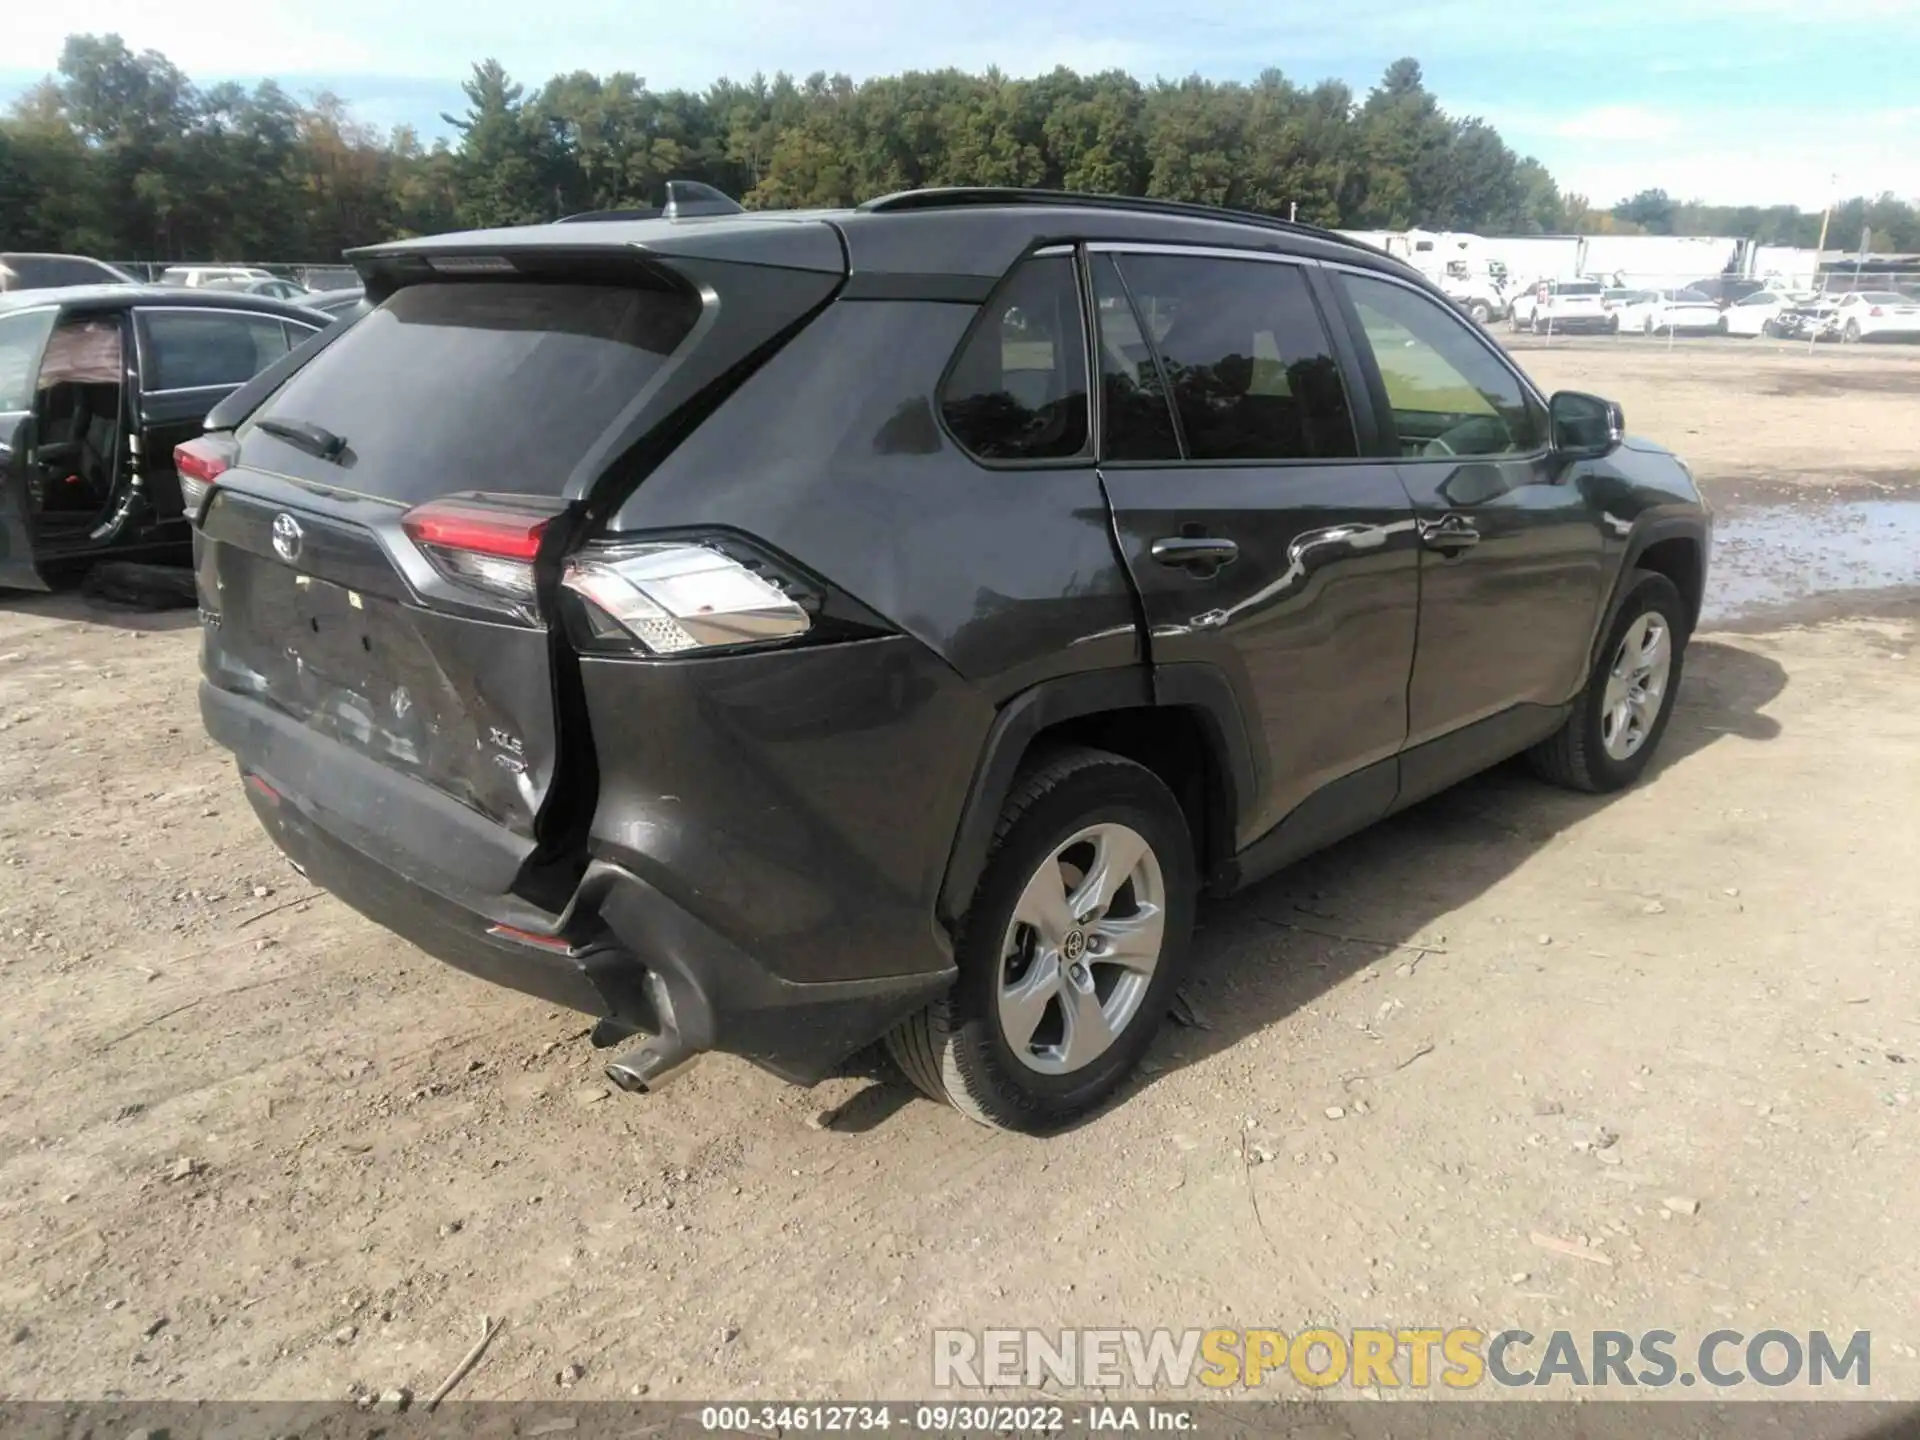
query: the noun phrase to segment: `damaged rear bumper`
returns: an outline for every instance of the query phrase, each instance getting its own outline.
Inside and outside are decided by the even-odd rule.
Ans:
[[[240,765],[248,798],[269,836],[310,881],[436,958],[479,978],[603,1020],[597,1041],[637,1034],[653,1038],[608,1068],[623,1089],[650,1090],[703,1051],[731,1052],[793,1083],[811,1084],[951,986],[954,970],[801,984],[781,977],[633,872],[601,860],[591,863],[565,916],[533,922],[523,901],[492,914],[429,889],[335,832],[326,810],[251,758]],[[210,734],[226,743],[236,728],[260,723],[253,703],[203,684],[200,698]],[[330,744],[322,738],[282,734],[282,741]],[[396,775],[394,786],[414,786]]]

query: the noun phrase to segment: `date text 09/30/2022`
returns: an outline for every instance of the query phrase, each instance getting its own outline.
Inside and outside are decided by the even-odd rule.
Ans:
[[[909,1433],[1055,1434],[1076,1431],[1095,1434],[1141,1432],[1186,1433],[1196,1428],[1192,1410],[1178,1405],[1130,1403],[1036,1404],[961,1403],[865,1404],[720,1405],[704,1407],[700,1413],[701,1429],[716,1433],[864,1432],[900,1430]]]

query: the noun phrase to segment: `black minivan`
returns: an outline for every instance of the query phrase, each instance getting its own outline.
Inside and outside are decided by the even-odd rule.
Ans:
[[[270,835],[311,880],[453,966],[592,1015],[623,1087],[647,1091],[705,1050],[727,1051],[806,1084],[880,1037],[913,1082],[985,1123],[1042,1131],[1082,1115],[1122,1085],[1173,999],[1202,891],[1225,893],[1506,757],[1526,752],[1548,779],[1599,792],[1639,778],[1666,726],[1707,573],[1709,516],[1682,461],[1625,433],[1619,407],[1577,392],[1547,396],[1419,274],[1380,253],[1315,228],[1190,206],[1026,191],[911,192],[842,212],[603,219],[401,242],[355,253],[372,309],[244,387],[179,455],[204,618],[202,712]]]

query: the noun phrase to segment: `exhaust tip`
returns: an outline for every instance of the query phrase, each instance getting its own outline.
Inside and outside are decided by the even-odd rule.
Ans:
[[[686,1071],[700,1057],[698,1053],[667,1037],[654,1037],[620,1056],[605,1067],[604,1072],[611,1083],[628,1094],[652,1094]]]

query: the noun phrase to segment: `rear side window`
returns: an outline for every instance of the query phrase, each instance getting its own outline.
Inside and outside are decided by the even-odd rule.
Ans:
[[[320,426],[345,440],[350,467],[323,460],[257,430],[246,431],[245,446],[260,447],[274,470],[407,504],[464,491],[560,495],[572,472],[635,401],[691,330],[701,310],[698,298],[688,291],[549,283],[475,281],[420,284],[400,290],[293,376],[258,413]]]
[[[1300,266],[1262,261],[1147,254],[1119,256],[1118,265],[1134,308],[1130,318],[1102,307],[1102,351],[1129,354],[1146,349],[1172,397],[1187,458],[1194,460],[1302,460],[1347,458],[1359,454],[1351,410],[1332,346]],[[1128,324],[1144,336],[1129,345]]]
[[[288,352],[287,332],[279,319],[237,311],[207,310],[141,311],[143,370],[143,389],[152,392],[239,385]]]
[[[954,438],[977,459],[1005,462],[1071,459],[1086,454],[1089,447],[1088,397],[1083,325],[1073,259],[1063,254],[1027,260],[985,305],[958,353],[941,391],[942,413]]]

